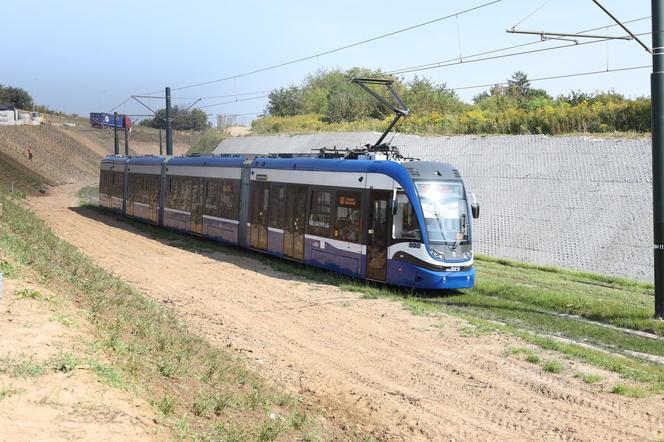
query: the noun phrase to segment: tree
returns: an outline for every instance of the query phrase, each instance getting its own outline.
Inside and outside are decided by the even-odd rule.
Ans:
[[[527,97],[531,88],[531,84],[527,77],[527,74],[521,71],[516,71],[511,78],[507,80],[507,84],[506,94],[515,97]]]
[[[31,110],[33,104],[33,100],[29,93],[23,89],[9,86],[4,86],[0,84],[0,105],[11,105],[17,108],[27,110]]]
[[[296,86],[292,86],[288,88],[282,88],[270,92],[268,97],[269,101],[267,107],[267,114],[274,116],[293,116],[301,113],[301,101],[302,91]]]
[[[183,109],[178,106],[171,107],[172,128],[176,130],[196,130],[198,131],[206,129],[210,126],[207,116],[201,109],[187,110]],[[166,128],[166,109],[159,109],[154,118],[142,120],[140,124],[145,126],[162,129]]]

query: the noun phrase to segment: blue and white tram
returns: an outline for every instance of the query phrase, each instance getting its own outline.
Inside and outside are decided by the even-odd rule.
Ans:
[[[473,287],[474,283],[472,232],[471,218],[479,217],[479,204],[470,203],[460,173],[450,165],[436,162],[384,160],[365,154],[364,159],[240,157],[189,157],[185,158],[139,157],[132,158],[108,157],[102,160],[100,183],[100,206],[119,210],[119,179],[123,184],[121,211],[124,215],[192,234],[286,258],[355,277],[421,289],[447,289]]]

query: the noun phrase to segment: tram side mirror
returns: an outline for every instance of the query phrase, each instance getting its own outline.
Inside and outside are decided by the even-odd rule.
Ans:
[[[474,193],[471,193],[472,200],[471,209],[473,219],[478,219],[480,215],[480,206]]]
[[[477,203],[473,203],[471,206],[472,215],[474,219],[478,219],[480,214],[480,205]]]

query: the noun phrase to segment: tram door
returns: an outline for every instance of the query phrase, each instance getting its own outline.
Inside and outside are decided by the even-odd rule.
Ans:
[[[251,224],[250,240],[250,244],[252,248],[263,250],[267,250],[268,240],[268,213],[270,192],[269,183],[253,181],[252,186]]]
[[[304,237],[306,210],[307,186],[293,185],[288,185],[287,189],[286,204],[286,214],[284,234],[284,255],[299,260],[304,260]]]
[[[369,216],[367,242],[367,278],[378,281],[386,281],[387,269],[387,258],[388,236],[389,231],[388,218],[389,211],[388,207],[392,192],[383,190],[372,190],[370,195]]]
[[[191,207],[191,232],[201,234],[203,233],[203,207],[205,199],[206,179],[202,178],[193,177],[187,179],[190,180],[191,195],[189,195]]]

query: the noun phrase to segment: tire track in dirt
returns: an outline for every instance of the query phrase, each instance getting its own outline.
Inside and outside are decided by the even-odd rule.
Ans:
[[[499,335],[465,336],[466,323],[453,317],[415,317],[397,303],[385,300],[360,300],[357,294],[278,272],[245,254],[189,252],[148,237],[119,221],[89,209],[68,209],[74,206],[76,186],[57,187],[51,196],[31,200],[38,213],[62,236],[109,269],[176,312],[215,344],[230,346],[247,357],[261,374],[319,404],[328,417],[340,425],[349,423],[381,440],[628,440],[658,439],[664,436],[664,402],[662,396],[637,400],[606,393],[606,385],[588,385],[568,375],[544,374],[539,366],[501,355],[506,345],[523,345],[518,339]],[[598,372],[576,362],[574,369]],[[611,382],[616,380],[615,374],[603,373]]]

